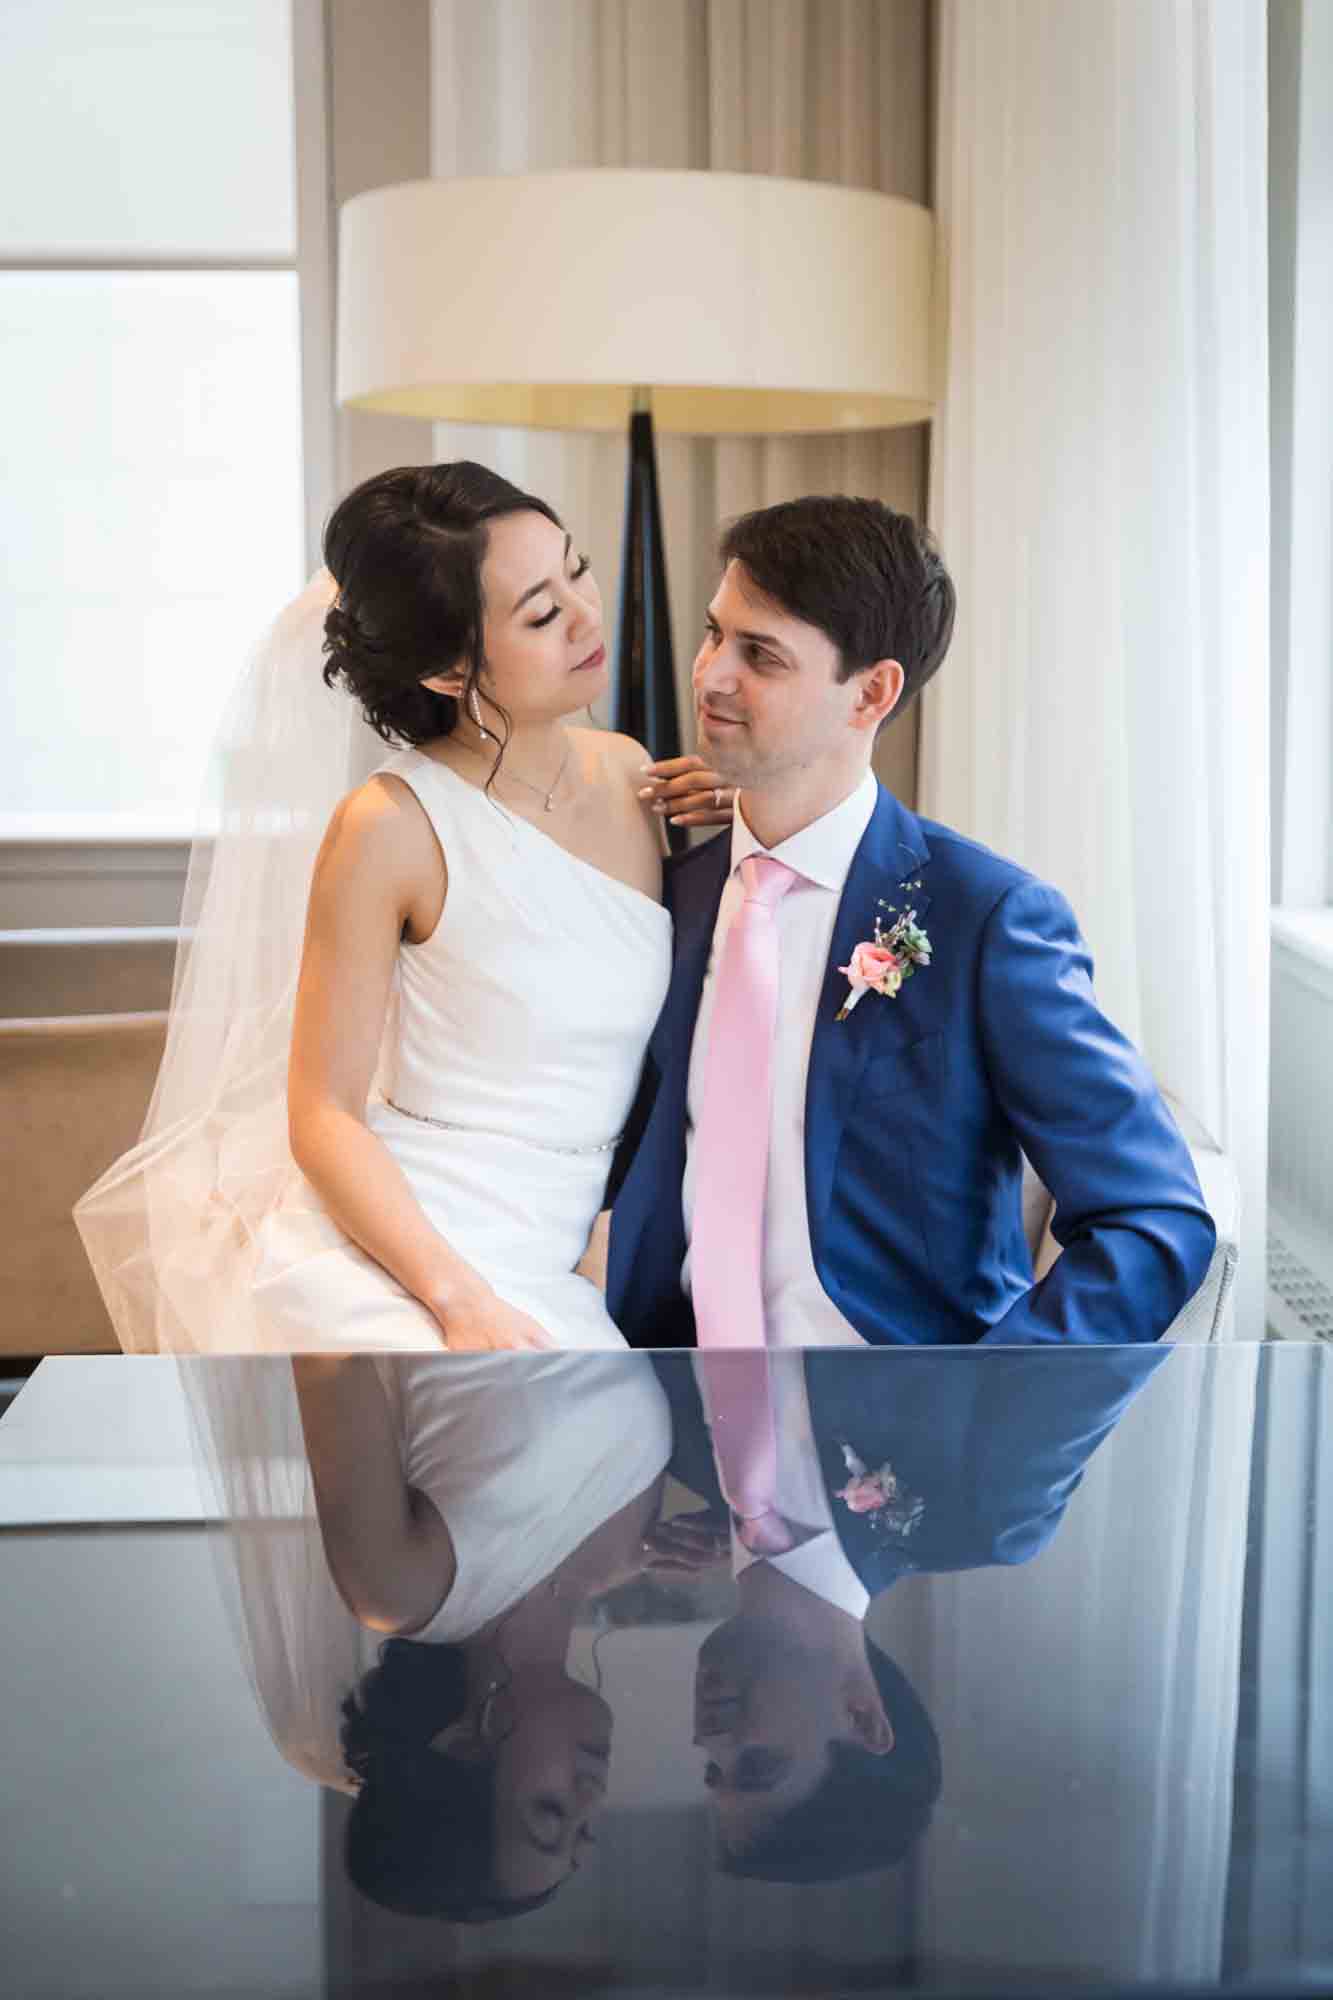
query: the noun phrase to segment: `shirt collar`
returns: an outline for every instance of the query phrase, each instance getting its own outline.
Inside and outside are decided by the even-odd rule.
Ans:
[[[837,893],[843,889],[853,858],[875,810],[878,788],[873,772],[868,771],[853,791],[834,808],[770,849],[765,849],[743,818],[738,792],[733,811],[731,866],[733,873],[750,854],[768,853],[808,881]]]
[[[735,1578],[754,1563],[763,1560],[818,1597],[862,1621],[870,1603],[869,1593],[844,1553],[834,1528],[823,1530],[794,1549],[779,1555],[759,1555],[747,1549],[732,1529],[732,1573]]]

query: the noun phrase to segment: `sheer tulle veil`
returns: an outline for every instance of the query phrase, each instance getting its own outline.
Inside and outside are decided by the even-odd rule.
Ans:
[[[318,848],[335,806],[386,754],[352,699],[322,682],[324,620],[337,589],[323,568],[262,636],[226,712],[210,760],[208,785],[188,868],[164,1056],[139,1143],[103,1174],[75,1207],[75,1219],[122,1349],[131,1352],[252,1352],[263,1344],[254,1321],[249,1282],[259,1227],[295,1171],[287,1141],[286,1068],[310,880]]]
[[[308,894],[316,853],[337,802],[383,760],[387,747],[364,723],[357,703],[322,680],[324,620],[337,586],[322,568],[261,636],[230,699],[213,745],[186,881],[164,1056],[138,1145],[111,1166],[77,1204],[75,1218],[122,1349],[185,1354],[179,1365],[203,1472],[228,1531],[215,1539],[218,1579],[259,1706],[283,1756],[320,1784],[354,1790],[339,1747],[340,1700],[373,1657],[375,1639],[359,1627],[336,1593],[323,1551],[289,1359],[259,1354],[250,1285],[259,1227],[295,1170],[287,1140],[286,1069]]]
[[[162,1366],[177,1366],[188,1403],[201,1473],[226,1531],[210,1537],[219,1587],[243,1666],[269,1734],[284,1759],[307,1778],[327,1787],[354,1793],[358,1784],[344,1762],[340,1741],[343,1700],[375,1661],[382,1639],[359,1624],[338,1594],[324,1551],[290,1359],[284,1356],[194,1356]],[[388,1394],[393,1381],[377,1360]]]

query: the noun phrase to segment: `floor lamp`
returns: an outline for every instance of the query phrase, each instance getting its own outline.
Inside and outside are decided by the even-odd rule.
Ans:
[[[629,456],[619,632],[613,679],[612,725],[643,740],[655,758],[680,754],[680,740],[654,442],[655,431],[711,436],[835,433],[916,423],[932,414],[933,221],[927,209],[892,196],[820,183],[723,172],[598,169],[411,182],[372,190],[343,205],[339,241],[337,398],[345,406],[452,423],[629,432]]]

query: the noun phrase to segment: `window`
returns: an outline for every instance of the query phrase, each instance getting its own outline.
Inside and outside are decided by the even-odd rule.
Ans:
[[[0,539],[7,554],[0,617],[9,725],[0,737],[0,836],[105,838],[179,834],[191,830],[214,725],[255,635],[302,581],[300,342],[296,265],[290,8],[279,0],[9,0],[0,96],[0,384],[8,473],[0,491]]]

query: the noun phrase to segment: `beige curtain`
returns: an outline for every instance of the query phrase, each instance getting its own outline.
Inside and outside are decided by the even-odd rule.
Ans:
[[[682,168],[756,172],[861,186],[925,201],[928,197],[928,0],[491,0],[432,0],[432,173],[438,177],[584,166]],[[919,428],[847,438],[710,442],[660,437],[659,458],[683,729],[688,744],[694,732],[687,684],[703,610],[715,582],[714,546],[718,522],[748,508],[817,490],[868,493],[914,513],[924,508],[925,433]],[[439,426],[437,453],[480,457],[554,501],[593,556],[614,631],[625,457],[622,440]],[[916,717],[909,713],[881,740],[880,775],[909,802],[914,793]],[[515,310],[540,312],[541,300],[527,298],[516,275]],[[697,284],[706,297],[709,273],[701,266]]]

